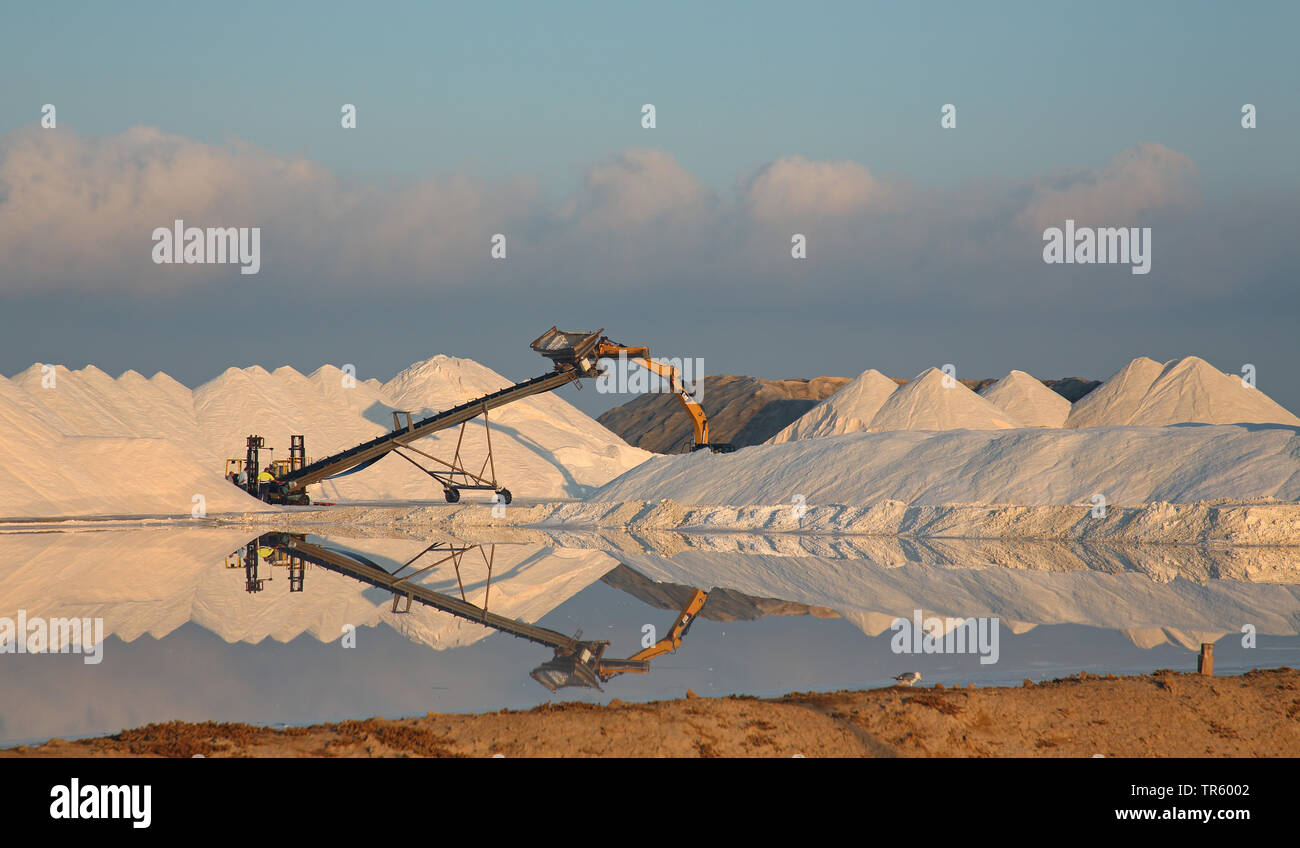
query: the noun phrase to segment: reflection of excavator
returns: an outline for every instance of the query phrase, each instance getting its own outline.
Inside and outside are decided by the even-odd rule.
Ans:
[[[226,477],[254,496],[275,504],[308,505],[307,486],[365,469],[394,452],[430,476],[443,489],[447,502],[458,502],[462,489],[492,490],[504,503],[511,503],[512,495],[496,479],[488,411],[536,394],[548,392],[584,377],[598,378],[611,360],[623,356],[667,380],[670,388],[692,419],[696,450],[706,448],[716,453],[734,450],[730,444],[710,442],[707,416],[672,365],[652,359],[647,347],[629,347],[613,343],[597,332],[565,332],[553,327],[530,344],[534,350],[553,361],[553,371],[504,388],[417,421],[407,412],[393,411],[394,430],[353,448],[315,461],[307,461],[303,436],[293,435],[289,461],[278,461],[265,468],[260,466],[259,451],[266,448],[263,437],[248,435],[246,459],[227,460]],[[476,470],[461,456],[466,424],[481,415],[484,421],[486,440],[486,458]],[[459,425],[461,430],[452,459],[439,458],[413,446],[414,441]],[[422,461],[435,463],[429,468]]]
[[[251,593],[262,592],[269,577],[259,575],[261,561],[289,569],[289,592],[303,592],[305,565],[310,563],[392,593],[392,613],[409,613],[412,601],[553,649],[555,657],[532,671],[531,676],[549,690],[578,686],[600,689],[600,684],[621,673],[648,673],[650,659],[677,649],[708,595],[697,589],[663,640],[627,659],[604,658],[609,642],[604,640],[584,641],[540,626],[498,615],[486,609],[496,545],[491,545],[491,554],[480,544],[464,545],[436,542],[393,572],[359,554],[332,549],[306,540],[306,535],[275,532],[262,535],[227,557],[226,568],[245,569],[245,589]],[[483,607],[467,601],[459,570],[466,552],[478,550],[489,572]],[[416,578],[445,563],[452,563],[462,592],[460,598],[438,592],[416,582]],[[415,569],[415,563],[432,553],[434,562]]]
[[[707,593],[698,589],[694,589],[692,596],[670,628],[668,635],[651,646],[629,657],[629,661],[648,661],[663,654],[673,652],[680,647],[696,616],[707,601]],[[600,674],[601,680],[606,681],[618,674],[628,672],[644,673],[649,668],[628,668],[626,669],[613,669]]]

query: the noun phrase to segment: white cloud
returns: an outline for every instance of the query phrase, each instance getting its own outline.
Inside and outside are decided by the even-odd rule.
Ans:
[[[743,202],[749,213],[760,220],[794,222],[800,219],[846,216],[863,211],[872,204],[886,202],[884,186],[863,166],[851,161],[832,162],[808,160],[801,156],[787,156],[773,162],[758,171],[743,188]]]
[[[423,179],[395,188],[343,185],[330,171],[301,157],[281,155],[246,144],[211,145],[140,126],[113,137],[81,138],[67,131],[23,130],[10,135],[0,152],[0,291],[103,290],[149,293],[191,288],[239,276],[231,266],[154,265],[151,258],[153,230],[179,219],[198,227],[260,227],[262,231],[262,273],[280,278],[311,275],[322,283],[382,279],[389,284],[441,281],[446,285],[466,277],[480,257],[487,257],[490,236],[536,204],[537,190],[530,181],[484,182],[457,176]]]
[[[791,284],[790,234],[808,235],[810,260],[798,269],[801,292],[859,292],[875,296],[997,301],[1010,296],[1047,297],[1068,291],[1065,273],[1044,274],[1040,231],[1070,218],[1110,226],[1137,225],[1135,218],[1195,208],[1194,169],[1186,156],[1156,144],[1141,144],[1095,169],[938,191],[880,178],[859,163],[784,157],[752,172],[731,199],[719,199],[665,151],[633,149],[588,167],[570,197],[548,202],[529,178],[490,181],[454,174],[391,184],[343,181],[317,163],[239,142],[214,146],[142,126],[112,137],[83,138],[64,130],[27,129],[13,133],[0,144],[0,293],[97,291],[145,294],[223,285],[454,289],[490,286],[504,294],[526,291],[540,280],[580,292],[645,284],[695,291],[703,281],[715,289],[788,291]],[[241,278],[234,267],[154,265],[151,232],[177,218],[193,226],[262,227],[262,275]],[[1214,223],[1203,217],[1162,231],[1150,286],[1173,285],[1209,292],[1204,281],[1161,282],[1160,272],[1179,260],[1194,268],[1196,245],[1209,242],[1192,229]],[[509,266],[495,265],[489,255],[490,237],[500,231],[510,239]],[[1180,240],[1188,247],[1180,254],[1170,247]]]
[[[704,187],[669,154],[660,150],[630,149],[613,159],[593,165],[585,173],[582,186],[574,198],[567,203],[564,216],[583,231],[600,231],[647,224],[684,215],[698,216],[705,213],[710,199]]]
[[[1060,226],[1068,217],[1085,226],[1135,226],[1141,214],[1159,210],[1193,208],[1196,204],[1196,194],[1193,182],[1195,167],[1189,157],[1158,144],[1144,143],[1116,155],[1103,167],[1059,174],[1034,182],[1032,198],[1020,214],[1019,223],[1026,228],[1040,232],[1046,227]]]

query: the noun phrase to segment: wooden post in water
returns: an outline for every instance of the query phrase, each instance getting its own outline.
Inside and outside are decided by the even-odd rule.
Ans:
[[[1198,659],[1198,674],[1213,676],[1213,667],[1214,665],[1213,652],[1214,643],[1201,643],[1201,650]]]

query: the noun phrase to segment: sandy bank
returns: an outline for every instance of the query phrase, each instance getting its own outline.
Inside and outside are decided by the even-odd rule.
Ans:
[[[422,718],[349,721],[283,730],[232,724],[172,722],[76,742],[53,740],[45,745],[0,751],[0,757],[390,757],[549,757],[789,757],[793,756],[912,757],[1200,757],[1296,757],[1300,749],[1300,671],[1281,669],[1220,678],[1165,672],[1126,678],[1075,677],[1021,688],[944,689],[924,687],[794,694],[775,699],[694,697],[640,704],[612,701],[608,706],[574,703],[475,715],[429,714]]]

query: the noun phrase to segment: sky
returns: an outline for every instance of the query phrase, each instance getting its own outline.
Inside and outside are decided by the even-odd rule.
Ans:
[[[525,345],[546,328],[597,329],[661,356],[703,358],[706,372],[774,377],[852,376],[870,367],[901,378],[950,362],[960,377],[997,377],[1016,367],[1042,377],[1106,377],[1136,355],[1164,360],[1195,353],[1231,373],[1254,364],[1259,388],[1293,410],[1300,409],[1300,375],[1293,373],[1300,219],[1298,6],[1287,3],[884,3],[424,4],[92,4],[11,2],[0,39],[0,375],[12,375],[36,362],[167,373],[193,386],[234,365],[356,365],[358,376],[384,378],[437,352],[476,359],[517,380],[547,369]],[[1070,219],[1085,227],[1151,227],[1151,272],[1133,275],[1128,265],[1046,265],[1043,232]],[[153,232],[179,218],[191,226],[260,228],[260,270],[247,276],[231,265],[155,264]],[[627,399],[565,388],[562,395],[592,413]],[[791,258],[792,235],[806,236],[807,259]],[[356,105],[356,128],[341,127],[342,104]],[[506,236],[507,257],[492,259],[490,239]],[[1256,127],[1242,128],[1242,105],[1255,106]],[[55,127],[41,127],[43,105],[56,106]],[[655,127],[642,126],[642,105],[655,105]],[[955,127],[941,126],[945,103],[955,106]]]

